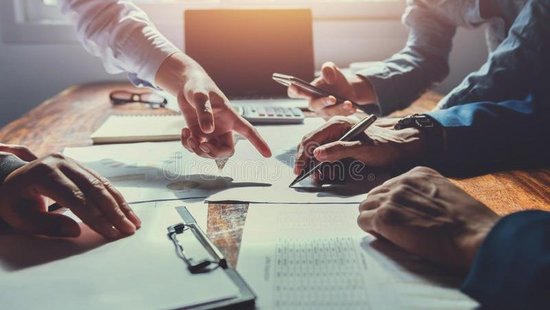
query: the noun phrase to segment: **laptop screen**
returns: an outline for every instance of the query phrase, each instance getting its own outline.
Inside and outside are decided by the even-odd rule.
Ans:
[[[200,63],[225,94],[230,98],[253,97],[286,97],[286,89],[271,79],[272,74],[276,72],[293,75],[309,81],[313,79],[314,67],[312,24],[311,10],[306,9],[238,9],[219,9],[214,10],[186,10],[184,18],[186,53]]]

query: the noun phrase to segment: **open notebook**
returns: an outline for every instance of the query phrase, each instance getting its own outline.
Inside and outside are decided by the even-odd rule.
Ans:
[[[185,124],[184,118],[180,115],[112,115],[91,136],[94,144],[120,143],[141,142],[170,141],[179,140],[181,135],[181,130]]]

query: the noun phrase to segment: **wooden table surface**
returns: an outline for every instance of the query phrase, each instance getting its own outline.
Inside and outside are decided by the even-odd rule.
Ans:
[[[114,107],[110,103],[108,94],[113,90],[136,90],[127,83],[97,83],[71,87],[43,103],[20,118],[0,129],[0,142],[26,145],[39,156],[61,151],[68,146],[87,146],[92,144],[90,134],[101,125],[109,115],[120,114],[171,114],[175,113],[164,109],[153,110],[138,104]],[[527,209],[539,209],[550,210],[550,169],[534,169],[532,170],[518,170],[494,173],[466,179],[452,179],[453,182],[500,214],[504,214]],[[248,208],[247,204],[224,205],[211,203],[208,207],[208,219],[207,232],[209,236],[227,257],[231,265],[236,265],[241,238]],[[409,108],[394,114],[399,115],[425,112],[433,108],[440,97],[433,93],[427,93]]]

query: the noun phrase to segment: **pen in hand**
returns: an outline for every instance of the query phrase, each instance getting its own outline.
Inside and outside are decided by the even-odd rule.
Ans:
[[[371,115],[366,117],[356,124],[337,141],[351,141],[373,124],[377,119],[376,115]],[[321,162],[316,165],[312,168],[306,171],[305,170],[297,177],[295,179],[288,187],[292,187],[296,184],[300,182],[308,177],[320,168],[324,164]]]

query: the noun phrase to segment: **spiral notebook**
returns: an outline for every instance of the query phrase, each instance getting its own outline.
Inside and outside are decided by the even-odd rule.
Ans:
[[[185,124],[184,118],[180,115],[112,115],[90,136],[94,144],[122,143],[143,142],[174,141],[180,139],[181,131]]]

